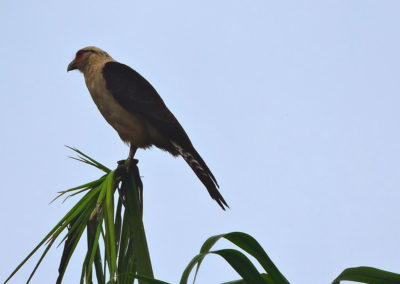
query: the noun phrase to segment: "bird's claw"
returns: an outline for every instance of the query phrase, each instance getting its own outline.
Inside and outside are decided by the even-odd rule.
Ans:
[[[126,172],[129,173],[133,172],[131,171],[133,166],[138,164],[138,160],[136,159],[127,159],[125,160],[121,160],[117,162],[118,166],[118,168],[126,168]]]

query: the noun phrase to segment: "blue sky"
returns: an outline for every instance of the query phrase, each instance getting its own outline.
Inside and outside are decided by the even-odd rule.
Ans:
[[[127,155],[128,149],[101,116],[88,94],[82,75],[77,72],[67,73],[66,68],[77,50],[88,45],[95,45],[109,52],[116,60],[130,65],[150,81],[179,120],[220,183],[221,192],[231,207],[226,213],[220,209],[182,159],[176,159],[159,150],[138,151],[137,155],[145,189],[144,219],[156,278],[176,284],[183,270],[208,236],[237,230],[246,232],[257,238],[278,267],[291,283],[330,283],[344,268],[365,265],[400,272],[400,228],[397,224],[400,194],[399,76],[400,70],[399,1],[225,1],[67,1],[1,1],[0,18],[2,66],[0,70],[0,126],[2,131],[0,143],[2,192],[0,250],[0,279],[4,279],[72,205],[73,201],[49,203],[58,191],[98,178],[101,173],[66,157],[72,153],[63,145],[75,146],[112,168]],[[204,261],[197,283],[218,283],[239,278],[217,255]],[[51,250],[31,283],[52,283],[56,279],[59,260],[62,252],[61,248]],[[85,244],[81,244],[65,278],[65,283],[78,283]],[[31,260],[10,283],[24,283],[36,262]]]

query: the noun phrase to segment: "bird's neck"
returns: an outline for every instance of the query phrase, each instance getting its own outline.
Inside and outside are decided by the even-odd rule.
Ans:
[[[82,72],[86,78],[87,75],[88,76],[89,76],[94,73],[101,72],[101,71],[106,63],[109,62],[114,61],[111,57],[107,57],[107,58],[98,59],[94,61],[90,62],[90,64],[86,64],[83,69]]]

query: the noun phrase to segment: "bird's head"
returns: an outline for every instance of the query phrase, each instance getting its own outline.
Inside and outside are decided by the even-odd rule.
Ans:
[[[99,63],[109,61],[113,60],[112,59],[107,52],[104,51],[99,48],[93,46],[90,46],[83,48],[78,51],[77,52],[74,59],[68,66],[67,71],[69,71],[77,69],[84,73],[88,68],[90,66],[96,64],[94,63]]]

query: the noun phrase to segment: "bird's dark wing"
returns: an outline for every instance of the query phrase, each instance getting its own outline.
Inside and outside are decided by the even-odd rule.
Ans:
[[[174,141],[185,148],[192,146],[191,142],[183,128],[173,114],[169,110],[157,92],[151,84],[137,72],[128,66],[117,62],[107,62],[103,69],[103,74],[106,84],[116,101],[130,113],[138,114],[164,135],[169,140]]]
[[[228,206],[224,199],[218,190],[218,184],[214,176],[204,161],[195,149],[186,133],[174,115],[170,112],[157,92],[149,82],[133,69],[126,65],[116,62],[107,62],[103,69],[103,75],[108,89],[119,104],[129,112],[141,116],[160,132],[169,142],[173,148],[172,154],[180,154],[192,169],[207,189],[212,198],[225,210],[224,206]],[[168,147],[163,148],[168,149]]]

